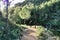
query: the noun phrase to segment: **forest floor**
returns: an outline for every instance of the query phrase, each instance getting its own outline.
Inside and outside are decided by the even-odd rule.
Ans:
[[[38,40],[37,36],[36,35],[36,28],[32,27],[27,28],[29,29],[25,29],[21,40]]]

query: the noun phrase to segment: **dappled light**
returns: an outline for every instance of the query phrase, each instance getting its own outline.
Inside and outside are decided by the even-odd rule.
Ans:
[[[0,40],[60,40],[60,0],[0,0]]]

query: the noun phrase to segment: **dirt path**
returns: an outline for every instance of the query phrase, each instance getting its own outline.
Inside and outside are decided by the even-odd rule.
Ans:
[[[21,40],[38,40],[38,38],[36,36],[36,29],[34,28],[29,28],[24,31],[23,36]]]

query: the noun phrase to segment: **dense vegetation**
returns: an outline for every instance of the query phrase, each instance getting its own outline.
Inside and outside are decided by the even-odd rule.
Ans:
[[[49,30],[54,33],[53,34],[55,34],[55,36],[60,36],[59,32],[60,33],[60,27],[59,26],[60,26],[60,1],[59,0],[34,0],[34,1],[29,1],[27,0],[20,5],[17,5],[15,7],[9,8],[9,15],[8,15],[9,17],[8,18],[9,18],[9,22],[10,22],[9,26],[11,27],[10,30],[11,30],[11,32],[13,32],[12,34],[11,33],[9,38],[11,37],[11,35],[15,37],[15,36],[17,37],[18,35],[16,36],[16,34],[14,33],[15,30],[17,32],[19,29],[18,25],[21,25],[22,24],[30,25],[31,26],[31,25],[42,25],[44,28],[47,28]],[[1,27],[5,25],[5,21],[4,21],[5,19],[4,18],[5,17],[5,12],[4,11],[2,12],[3,18],[1,17],[2,19],[0,20],[1,21],[0,26],[2,24],[2,26]],[[3,35],[3,33],[2,33],[4,30],[1,32],[1,35]],[[17,26],[17,28],[15,28]],[[19,33],[21,33],[21,31]],[[18,3],[18,4],[20,4]],[[19,24],[17,25],[17,24]],[[24,4],[25,3],[25,4]],[[3,20],[2,19],[3,19]],[[1,21],[2,20],[2,21]],[[13,26],[13,27],[12,27]],[[1,28],[2,29],[2,28]],[[20,29],[21,30],[21,29]],[[40,30],[39,31],[40,31]],[[4,36],[3,36],[4,37]],[[8,37],[8,36],[7,37]],[[40,37],[40,36],[39,37]]]
[[[19,27],[15,25],[10,22],[8,22],[8,28],[9,26],[8,30],[6,24],[6,19],[2,16],[2,12],[0,10],[0,40],[11,40],[20,39],[18,38],[22,39],[19,37],[22,37],[23,30],[26,28],[19,26],[21,27]]]

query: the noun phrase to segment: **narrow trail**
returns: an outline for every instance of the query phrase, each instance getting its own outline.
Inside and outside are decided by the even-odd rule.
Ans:
[[[31,27],[31,28],[26,29],[23,34],[23,36],[21,40],[38,40],[37,36],[36,35],[36,29]]]

